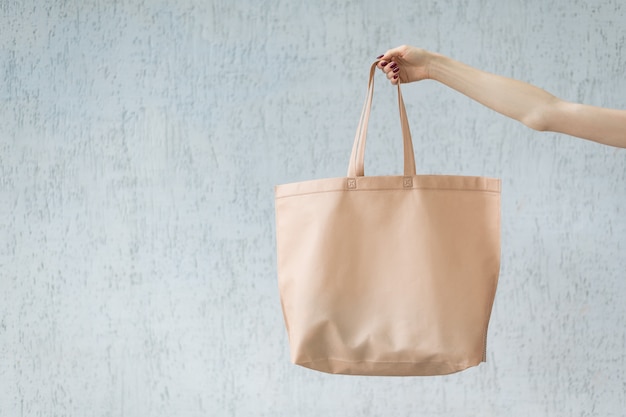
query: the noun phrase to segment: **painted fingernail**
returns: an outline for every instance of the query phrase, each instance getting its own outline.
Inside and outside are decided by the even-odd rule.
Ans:
[[[386,67],[384,66],[388,65],[388,62],[384,61],[382,61],[381,64],[382,67]]]
[[[381,59],[384,55],[384,54],[379,56],[375,59]]]
[[[392,69],[397,67],[397,65],[394,61],[390,67],[391,69],[392,67]]]
[[[397,74],[393,76],[393,79],[398,79],[398,75]]]
[[[396,73],[401,69],[398,67],[397,67],[393,69],[393,72]]]

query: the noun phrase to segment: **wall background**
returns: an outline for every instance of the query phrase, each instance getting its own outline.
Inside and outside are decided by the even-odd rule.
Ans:
[[[391,8],[380,2],[217,0],[1,1],[0,12],[0,416],[623,416],[626,402],[626,151],[550,133],[537,133],[484,108],[441,85],[429,81],[404,87],[420,172],[495,176],[503,179],[502,268],[489,336],[488,363],[457,375],[430,378],[361,378],[320,374],[290,365],[275,276],[273,189],[275,184],[344,174],[365,90],[369,63],[386,49],[406,42],[438,51],[483,69],[532,82],[563,98],[609,107],[626,108],[626,7],[622,1],[538,0],[396,1]],[[367,158],[369,174],[399,173],[402,165],[394,90],[379,76]]]

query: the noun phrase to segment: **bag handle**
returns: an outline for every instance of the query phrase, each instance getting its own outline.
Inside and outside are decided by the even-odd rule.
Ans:
[[[374,76],[378,60],[371,65],[368,86],[368,94],[362,110],[354,141],[348,169],[348,177],[353,178],[359,176],[364,176],[364,156],[367,131],[372,102],[374,87]],[[398,102],[402,132],[404,147],[404,176],[416,176],[415,160],[412,140],[405,107],[400,87],[400,83],[397,84],[398,96]]]

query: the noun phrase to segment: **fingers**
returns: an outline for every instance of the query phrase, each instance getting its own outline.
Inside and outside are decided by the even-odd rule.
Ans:
[[[386,73],[387,77],[392,83],[399,78],[399,74],[400,68],[396,62],[391,62],[385,66],[383,71]]]
[[[379,60],[377,67],[382,70],[393,85],[395,85],[402,81],[402,74],[399,62],[405,63],[403,58],[410,48],[406,45],[402,45],[388,50],[383,54],[376,58]]]
[[[388,54],[384,54],[377,58],[379,61],[377,67],[383,71],[386,75],[389,80],[395,85],[399,80],[399,76],[400,68],[397,62],[393,61],[393,56],[391,55],[387,59]]]

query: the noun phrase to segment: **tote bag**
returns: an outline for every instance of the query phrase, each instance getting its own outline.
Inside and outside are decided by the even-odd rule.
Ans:
[[[487,330],[500,269],[500,180],[486,177],[445,175],[416,175],[414,154],[407,116],[399,84],[398,99],[404,146],[404,176],[364,176],[364,155],[368,122],[371,108],[376,67],[374,62],[370,70],[368,92],[355,137],[346,177],[319,179],[275,186],[275,197],[278,283],[292,363],[327,373],[363,375],[439,375],[457,372],[485,361]]]

